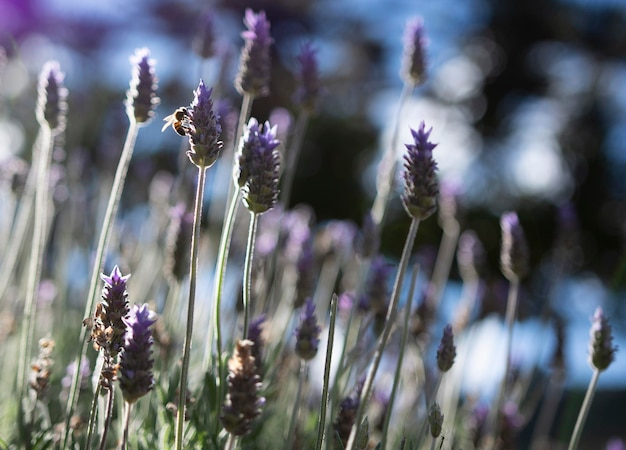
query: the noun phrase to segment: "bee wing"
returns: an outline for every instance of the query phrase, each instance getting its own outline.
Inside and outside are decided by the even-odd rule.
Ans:
[[[171,126],[174,121],[175,121],[174,116],[175,115],[169,115],[163,119],[166,122],[163,126],[161,130],[161,132],[163,132],[170,126]]]

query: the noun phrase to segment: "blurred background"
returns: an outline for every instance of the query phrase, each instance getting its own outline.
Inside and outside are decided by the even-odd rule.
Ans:
[[[590,317],[599,304],[610,319],[619,348],[626,346],[626,0],[437,0],[277,0],[273,1],[49,0],[0,0],[0,44],[5,53],[0,71],[0,177],[19,189],[38,128],[34,116],[37,77],[44,61],[59,60],[69,92],[68,128],[55,154],[57,212],[62,216],[78,183],[85,209],[74,218],[81,226],[93,230],[103,206],[89,203],[101,180],[114,172],[128,126],[123,101],[130,75],[129,57],[138,47],[148,47],[155,61],[161,101],[156,117],[139,138],[123,197],[122,226],[131,230],[156,191],[154,180],[181,173],[181,139],[169,130],[160,134],[161,119],[192,100],[199,78],[214,86],[217,97],[230,100],[236,112],[241,101],[233,86],[241,46],[244,8],[266,11],[274,40],[271,96],[255,100],[252,115],[262,121],[269,118],[283,129],[293,120],[296,55],[303,42],[311,41],[317,49],[324,92],[319,108],[308,127],[290,202],[311,204],[318,222],[345,218],[360,225],[375,196],[377,164],[388,141],[402,86],[399,74],[405,22],[414,15],[423,17],[427,40],[427,82],[416,89],[402,115],[400,142],[410,142],[409,127],[416,128],[423,119],[432,132],[442,185],[454,187],[458,204],[457,217],[462,229],[474,229],[486,248],[488,265],[481,316],[504,312],[507,286],[498,270],[500,238],[499,217],[504,211],[517,210],[531,247],[532,272],[523,285],[515,349],[522,364],[529,353],[545,359],[555,345],[554,332],[540,320],[547,307],[555,311],[565,325],[563,340],[567,390],[562,407],[576,412],[592,371],[586,361]],[[601,377],[589,424],[604,440],[611,435],[626,437],[626,358],[618,351],[616,361]],[[396,195],[383,236],[382,251],[391,259],[398,259],[409,222]],[[434,216],[422,224],[415,249],[425,266],[433,259],[443,231]],[[83,289],[89,271],[84,266],[92,241],[78,242],[68,251],[68,261],[74,261],[72,281]],[[208,183],[216,197],[215,217],[204,222],[218,228],[229,176],[227,170]],[[215,56],[203,59],[197,44],[210,13],[215,35]],[[459,273],[454,265],[442,304],[451,310],[460,289]],[[478,358],[468,382],[490,384],[490,362]],[[486,349],[497,334],[486,334]]]

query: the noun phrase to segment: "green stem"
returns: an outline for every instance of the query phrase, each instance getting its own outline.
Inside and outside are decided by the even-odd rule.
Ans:
[[[510,282],[506,313],[505,317],[507,329],[505,363],[505,370],[495,407],[492,412],[492,421],[491,421],[493,433],[492,435],[494,448],[496,447],[500,430],[500,417],[502,406],[507,395],[508,387],[508,382],[511,365],[511,357],[513,332],[517,310],[519,286],[519,278],[513,278]]]
[[[225,450],[234,450],[237,442],[237,437],[231,433],[230,433],[228,437],[228,439],[225,446]]]
[[[294,129],[292,143],[289,147],[289,151],[286,154],[286,166],[281,189],[281,203],[286,210],[289,206],[289,203],[297,166],[305,132],[309,119],[309,114],[303,111],[298,117]]]
[[[388,308],[384,327],[378,342],[373,361],[369,369],[365,380],[360,398],[359,406],[353,427],[352,427],[349,439],[347,443],[346,450],[351,450],[354,448],[358,426],[361,422],[366,407],[371,395],[373,387],[373,383],[383,355],[384,350],[394,324],[401,289],[411,253],[419,227],[420,220],[413,217],[405,243],[395,280],[390,301]]]
[[[328,341],[326,351],[326,356],[323,380],[322,394],[319,420],[318,433],[315,450],[321,450],[324,442],[324,433],[326,425],[326,413],[328,404],[329,396],[330,375],[335,328],[337,311],[338,298],[336,294],[333,294],[331,299],[330,318],[328,337]]]
[[[580,410],[568,448],[568,450],[576,450],[578,447],[584,423],[585,423],[595,392],[600,373],[599,369],[594,369],[593,375],[588,386],[581,409]]]
[[[304,382],[306,378],[306,361],[301,360],[298,381],[298,385],[296,395],[290,420],[290,424],[288,430],[288,432],[285,449],[289,449],[293,448],[293,443],[295,436],[295,431],[298,420],[298,416],[300,404]]]
[[[409,330],[409,320],[411,316],[412,304],[417,277],[419,270],[419,266],[415,263],[412,274],[410,287],[405,308],[405,313],[402,336],[392,388],[385,416],[382,438],[381,439],[381,448],[386,448],[388,437],[388,431],[396,394],[399,384],[406,345],[408,340]]]
[[[191,245],[191,250],[189,280],[188,303],[186,330],[183,353],[177,415],[177,422],[175,444],[175,449],[180,450],[183,448],[183,434],[185,411],[185,406],[189,366],[191,345],[193,328],[194,310],[196,290],[198,253],[204,189],[206,178],[206,167],[198,167],[198,177],[196,194],[195,199],[193,231]]]
[[[90,413],[88,425],[88,430],[87,439],[86,443],[85,448],[91,448],[91,442],[95,426],[95,422],[97,411],[98,401],[100,394],[101,386],[98,382],[92,399],[92,403]]]
[[[258,214],[252,212],[251,215],[246,252],[243,279],[243,293],[244,315],[243,337],[247,340],[249,322],[250,318],[251,286],[252,263],[253,259],[256,232],[258,221]]]
[[[104,257],[113,228],[114,221],[122,193],[125,180],[139,129],[139,125],[135,120],[131,119],[123,150],[117,167],[114,180],[108,202],[99,239],[90,280],[89,291],[85,308],[84,317],[90,317],[93,311],[100,273],[102,272]],[[76,370],[73,377],[68,397],[66,412],[66,420],[64,432],[63,449],[67,448],[71,418],[78,400],[80,379],[81,373],[79,369],[86,354],[89,343],[85,337],[89,331],[88,327],[82,327],[79,336],[79,343],[81,350],[78,357],[75,361]]]
[[[102,435],[99,450],[105,450],[106,446],[106,441],[112,417],[113,404],[114,400],[114,385],[110,385],[108,391],[108,396],[106,414],[105,419],[105,423]]]
[[[38,287],[40,281],[46,241],[48,194],[48,170],[54,137],[49,127],[45,126],[41,129],[42,135],[37,167],[37,177],[35,197],[35,212],[33,228],[33,238],[31,247],[26,295],[20,341],[20,348],[21,362],[18,367],[17,384],[21,397],[26,396],[27,384],[27,369],[30,364],[32,343],[35,335],[36,314],[37,310],[35,306]]]
[[[125,416],[124,421],[124,425],[123,440],[121,444],[121,450],[126,450],[128,441],[128,435],[131,413],[130,415],[131,411],[132,404],[127,402],[126,403]]]

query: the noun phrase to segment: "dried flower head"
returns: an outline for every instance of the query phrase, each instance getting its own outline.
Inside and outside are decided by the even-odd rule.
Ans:
[[[132,76],[126,98],[126,111],[130,120],[140,124],[146,124],[154,117],[154,110],[160,101],[156,94],[158,83],[154,68],[155,61],[149,57],[151,52],[146,48],[142,48],[136,50],[130,61],[133,67],[132,72]]]
[[[238,92],[242,95],[247,94],[253,97],[266,96],[269,94],[270,71],[271,66],[270,53],[270,46],[274,40],[270,37],[270,23],[267,19],[264,10],[256,14],[250,9],[246,9],[244,19],[244,23],[248,29],[242,33],[245,43],[240,57],[239,70],[235,80],[235,86]]]
[[[300,324],[295,331],[296,337],[296,341],[295,350],[297,355],[301,358],[306,361],[313,359],[316,355],[318,351],[320,341],[319,336],[321,332],[321,328],[318,323],[317,318],[315,315],[315,306],[312,300],[309,298],[306,303],[304,309],[301,314],[300,320]]]
[[[55,345],[54,340],[45,338],[39,340],[39,354],[37,359],[31,366],[32,371],[29,386],[40,397],[46,392],[49,386],[50,375],[54,360],[52,359],[52,355]]]
[[[36,112],[36,116],[40,125],[48,127],[55,134],[64,130],[66,121],[67,105],[66,101],[68,92],[63,83],[65,74],[60,70],[59,62],[51,61],[44,65],[40,74],[38,86],[38,96]]]
[[[229,374],[227,378],[228,392],[222,408],[220,419],[225,429],[237,437],[248,433],[251,429],[252,422],[261,412],[265,399],[258,394],[261,384],[252,352],[253,342],[249,340],[238,340],[234,353],[228,364]]]
[[[299,84],[294,96],[297,104],[306,112],[310,114],[316,110],[320,89],[320,85],[318,63],[316,56],[316,50],[309,41],[301,46],[297,59],[299,65],[299,69],[296,76],[298,80]]]
[[[280,143],[276,138],[276,126],[271,127],[269,122],[265,122],[265,126],[260,126],[256,119],[251,118],[248,123],[236,157],[234,172],[235,183],[241,188],[243,195],[243,202],[247,209],[253,213],[260,214],[274,207],[278,198],[278,185],[280,173],[280,154],[277,148]]]
[[[192,163],[201,168],[208,168],[213,165],[221,153],[223,147],[223,143],[220,139],[221,127],[214,111],[214,105],[211,97],[212,93],[212,88],[208,90],[203,81],[201,79],[199,85],[194,92],[194,99],[187,111],[188,115],[188,126],[185,132],[189,136],[190,150],[186,153]]]
[[[590,330],[589,359],[590,365],[599,371],[605,371],[613,361],[617,347],[613,346],[612,328],[604,314],[602,308],[598,307],[595,311],[592,320],[592,326]]]
[[[434,402],[431,407],[429,412],[428,419],[430,429],[431,437],[436,438],[441,434],[444,416],[441,412],[440,407],[438,403]]]
[[[449,371],[453,364],[456,356],[456,348],[454,344],[454,340],[453,331],[451,325],[447,324],[444,328],[440,344],[437,351],[437,364],[440,371],[445,372]]]
[[[501,270],[505,277],[510,281],[522,279],[528,273],[528,248],[524,232],[519,222],[518,215],[514,212],[508,212],[503,214],[500,221],[502,233],[502,241],[500,258]]]
[[[156,321],[155,313],[150,310],[147,304],[133,306],[124,321],[126,328],[124,347],[120,355],[120,360],[118,372],[118,378],[124,399],[129,403],[133,403],[150,391],[154,385],[152,350],[153,342],[151,327]]]
[[[404,177],[405,184],[402,199],[405,208],[408,214],[415,219],[424,220],[435,212],[439,190],[436,175],[437,165],[432,156],[432,150],[437,146],[428,140],[433,128],[426,131],[424,122],[421,123],[417,131],[410,129],[415,143],[406,145],[408,152],[404,155],[405,165]]]
[[[423,20],[419,17],[415,17],[408,20],[405,29],[402,67],[401,72],[402,79],[407,83],[414,85],[418,85],[423,83],[425,79],[425,52],[426,40],[424,36],[423,25]]]

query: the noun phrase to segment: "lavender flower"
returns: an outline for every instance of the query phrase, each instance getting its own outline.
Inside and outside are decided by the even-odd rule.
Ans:
[[[457,263],[461,277],[465,282],[478,279],[483,272],[486,261],[485,251],[475,232],[471,230],[466,230],[459,237],[457,253]]]
[[[356,248],[358,254],[362,259],[372,258],[379,246],[379,241],[380,241],[374,221],[370,212],[368,212],[364,216],[360,232],[357,239]]]
[[[524,233],[519,222],[518,215],[514,212],[509,212],[502,215],[500,222],[502,231],[502,242],[500,258],[501,268],[503,274],[509,281],[518,280],[524,277],[528,271],[528,248]]]
[[[181,282],[189,271],[189,263],[191,240],[193,228],[193,214],[185,211],[185,207],[182,203],[171,209],[170,218],[170,224],[167,233],[165,246],[166,256],[164,267],[164,272],[166,276],[171,282],[176,281]]]
[[[448,324],[444,327],[441,341],[437,351],[437,364],[440,371],[445,372],[449,371],[453,364],[456,356],[456,348],[454,344],[454,340],[453,331],[451,325]]]
[[[232,142],[234,137],[238,119],[237,114],[233,109],[232,102],[227,98],[217,100],[215,107],[215,112],[221,131],[221,137],[223,142],[228,143]]]
[[[256,365],[252,352],[253,342],[249,340],[239,340],[232,357],[228,362],[229,374],[227,378],[228,388],[227,396],[222,408],[220,419],[225,429],[234,435],[241,436],[248,433],[251,429],[252,421],[261,413],[261,409],[265,402],[264,398],[259,396],[258,392],[261,387],[260,378],[256,370]]]
[[[146,124],[154,117],[154,110],[160,101],[156,94],[158,80],[155,75],[154,66],[154,60],[149,58],[150,54],[148,48],[136,49],[135,54],[130,59],[133,66],[132,75],[125,104],[127,114],[130,120],[140,124]]]
[[[312,300],[308,299],[302,312],[300,324],[295,331],[296,337],[296,343],[295,350],[297,355],[301,358],[306,361],[313,359],[317,355],[320,340],[319,336],[321,332],[321,328],[318,324],[317,318],[315,315],[315,306]]]
[[[605,371],[614,360],[614,355],[617,349],[613,344],[612,328],[608,322],[608,319],[604,316],[602,308],[598,307],[595,311],[592,320],[592,326],[590,330],[589,357],[589,362],[593,367],[599,371]]]
[[[417,131],[410,129],[415,142],[413,145],[406,144],[408,152],[404,155],[405,165],[404,177],[405,185],[402,200],[407,213],[415,219],[424,220],[434,213],[436,209],[437,198],[439,191],[436,175],[437,164],[432,157],[432,150],[437,146],[428,140],[433,128],[425,132],[425,125],[422,121]]]
[[[270,71],[271,66],[270,53],[270,46],[273,40],[270,36],[270,24],[266,17],[264,10],[256,14],[250,9],[246,9],[245,14],[244,23],[248,29],[242,33],[245,43],[244,47],[241,54],[238,73],[235,80],[235,86],[238,92],[242,95],[247,94],[253,97],[266,96],[269,94]]]
[[[419,16],[408,20],[405,29],[402,67],[401,72],[401,76],[405,82],[414,85],[418,85],[424,82],[425,78],[425,59],[424,48],[426,44],[426,40],[423,35],[423,21]]]
[[[55,61],[50,61],[45,64],[40,74],[38,88],[38,96],[36,112],[36,116],[38,121],[41,126],[47,126],[54,133],[58,133],[64,130],[66,121],[67,105],[66,101],[68,93],[67,89],[63,86],[64,73],[60,71],[59,63]]]
[[[215,54],[215,50],[214,46],[215,42],[215,36],[214,15],[209,11],[202,14],[198,22],[195,36],[192,45],[193,50],[202,58],[207,59],[213,57]]]
[[[199,85],[194,92],[194,99],[188,110],[189,127],[185,131],[189,137],[190,149],[187,154],[192,163],[201,168],[208,168],[213,165],[219,156],[223,147],[223,142],[219,140],[221,131],[221,127],[213,110],[212,89],[207,89],[203,81],[201,79]]]
[[[297,59],[299,63],[299,70],[297,74],[297,78],[299,82],[299,86],[295,93],[295,102],[306,112],[310,114],[314,112],[316,108],[320,90],[320,85],[318,63],[316,56],[316,49],[308,42],[301,46]]]
[[[315,278],[314,269],[315,271],[315,259],[313,251],[313,243],[312,239],[307,239],[302,244],[301,250],[296,263],[296,289],[294,303],[294,307],[297,308],[303,305],[305,301],[312,293],[314,288]]]
[[[360,399],[363,383],[359,382],[352,393],[340,402],[336,420],[333,424],[333,428],[335,433],[335,438],[340,441],[341,445],[339,448],[345,448],[349,438],[352,427],[356,419],[360,403]]]
[[[376,312],[382,310],[386,313],[389,297],[389,279],[393,270],[393,266],[386,262],[384,257],[378,256],[372,260],[370,268],[365,291],[360,300],[359,305],[360,309],[366,311],[370,310]]]
[[[120,356],[118,378],[124,399],[129,403],[133,403],[150,391],[154,386],[152,350],[153,342],[152,332],[150,328],[156,321],[155,314],[149,309],[147,304],[133,306],[124,322],[127,328],[124,341],[124,348]]]
[[[247,209],[256,214],[260,214],[272,208],[276,204],[278,197],[278,184],[280,172],[280,154],[277,148],[280,143],[276,138],[276,127],[271,127],[268,121],[264,127],[259,125],[256,119],[251,118],[244,133],[240,148],[237,155],[234,171],[235,182],[243,191],[243,201]]]
[[[127,281],[131,274],[123,276],[118,266],[115,266],[109,276],[101,274],[101,278],[105,284],[102,291],[102,300],[97,306],[95,315],[93,319],[93,325],[91,335],[94,347],[97,351],[103,349],[107,357],[114,358],[119,352],[123,346],[124,342],[124,336],[126,329],[123,319],[128,313],[129,309],[128,300]]]

